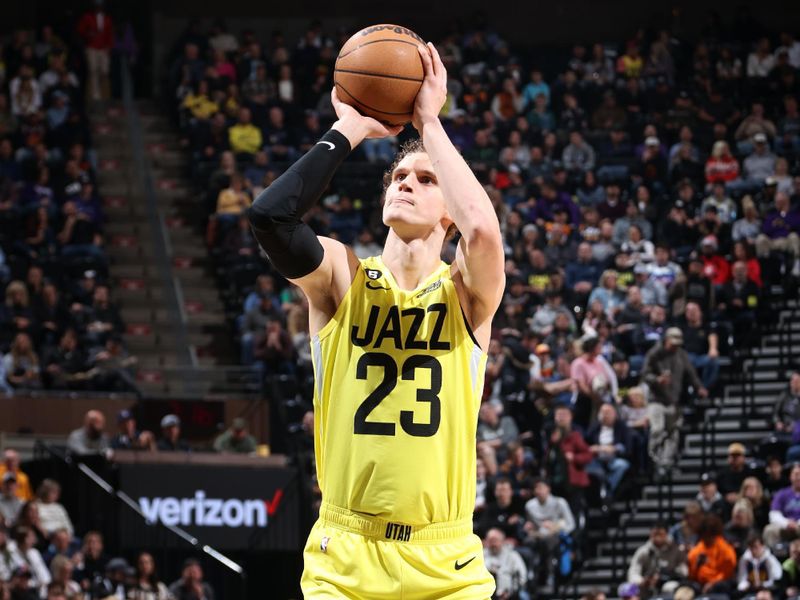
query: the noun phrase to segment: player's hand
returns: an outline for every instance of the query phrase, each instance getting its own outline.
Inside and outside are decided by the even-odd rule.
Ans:
[[[373,118],[362,115],[353,107],[341,101],[338,97],[335,86],[331,92],[331,99],[334,109],[339,120],[332,127],[337,130],[348,138],[353,149],[364,139],[373,138],[381,138],[398,135],[404,127],[400,126],[389,127]]]
[[[421,135],[423,126],[427,123],[436,120],[447,98],[447,73],[438,52],[432,43],[427,43],[427,50],[417,46],[422,59],[424,74],[424,80],[415,100],[414,113],[412,120],[413,125]]]

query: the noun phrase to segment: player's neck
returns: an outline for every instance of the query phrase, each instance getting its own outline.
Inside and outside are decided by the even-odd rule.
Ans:
[[[381,258],[383,262],[389,269],[398,285],[403,289],[412,290],[419,286],[427,277],[437,269],[440,263],[442,241],[441,236],[434,233],[424,238],[402,239],[394,230],[390,228]]]

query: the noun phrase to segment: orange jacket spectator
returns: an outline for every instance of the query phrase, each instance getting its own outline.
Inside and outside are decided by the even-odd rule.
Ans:
[[[735,572],[737,561],[735,550],[721,535],[717,535],[710,542],[702,539],[691,549],[688,555],[689,573],[689,578],[704,586],[708,584],[715,584],[732,578]]]

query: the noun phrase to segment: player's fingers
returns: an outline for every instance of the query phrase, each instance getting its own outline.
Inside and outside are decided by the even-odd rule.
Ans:
[[[334,85],[331,92],[331,100],[334,107],[340,102],[337,91],[336,86]]]
[[[430,51],[427,47],[417,46],[420,55],[422,60],[423,65],[424,77],[426,78],[431,77],[435,77]]]
[[[432,59],[432,63],[434,71],[436,77],[439,78],[446,76],[446,70],[441,59],[437,49],[433,43],[429,42],[428,45],[429,46]]]

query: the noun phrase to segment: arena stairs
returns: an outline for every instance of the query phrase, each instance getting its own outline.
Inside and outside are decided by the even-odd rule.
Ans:
[[[680,520],[683,506],[697,495],[701,473],[725,467],[728,445],[733,442],[744,443],[753,466],[759,465],[756,455],[761,442],[773,431],[771,415],[775,400],[788,384],[791,357],[800,355],[800,304],[795,293],[774,285],[770,291],[773,324],[763,329],[760,343],[751,348],[734,349],[734,359],[723,368],[722,383],[715,398],[699,411],[698,418],[684,426],[683,450],[673,471],[664,481],[646,483],[633,491],[637,499],[612,504],[607,512],[593,507],[588,510],[586,533],[588,550],[582,565],[577,568],[568,584],[556,590],[540,590],[539,598],[577,598],[592,590],[604,591],[610,599],[617,597],[617,585],[625,581],[630,559],[637,548],[647,540],[650,526],[657,520],[666,520],[670,525]]]
[[[166,117],[151,102],[139,101],[135,104],[145,156],[144,166],[137,166],[129,119],[120,102],[92,112],[91,124],[99,161],[99,189],[104,199],[106,242],[111,264],[112,294],[126,325],[125,341],[130,353],[138,357],[137,382],[145,395],[162,396],[180,388],[187,375],[186,369],[177,367],[179,354],[184,351],[173,336],[164,282],[159,273],[155,251],[155,236],[149,215],[147,197],[149,175],[157,204],[159,227],[164,230],[170,272],[181,297],[190,347],[196,358],[195,369],[211,368],[215,365],[234,363],[223,309],[209,264],[201,226],[197,222],[203,210],[191,196],[185,176],[187,157]]]

